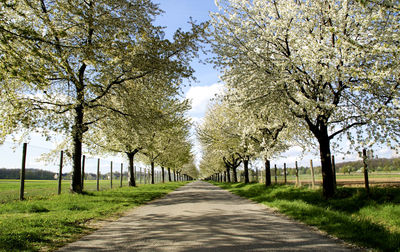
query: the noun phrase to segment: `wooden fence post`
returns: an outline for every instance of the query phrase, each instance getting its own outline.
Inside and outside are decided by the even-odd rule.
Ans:
[[[82,174],[81,179],[81,183],[82,191],[84,187],[85,171],[85,155],[83,155],[82,158],[82,171],[81,175]]]
[[[284,163],[284,182],[286,185],[287,181],[286,168],[286,163]]]
[[[97,180],[96,182],[97,190],[98,192],[100,188],[99,186],[100,172],[100,158],[98,158],[97,167]]]
[[[27,143],[23,143],[22,163],[21,167],[20,176],[20,200],[24,200],[24,189],[25,177],[26,159],[27,147]]]
[[[275,173],[275,184],[277,184],[277,166],[275,163],[274,167]]]
[[[134,166],[133,171],[134,169],[134,174],[133,175],[135,179],[135,182],[138,183],[138,176],[136,168],[136,166]]]
[[[310,165],[312,180],[312,189],[316,188],[315,187],[315,178],[313,164],[312,158],[310,161]]]
[[[120,187],[122,187],[123,179],[123,163],[121,163],[121,167],[120,182]]]
[[[110,184],[112,190],[113,184],[113,163],[111,160],[110,165]]]
[[[332,165],[333,178],[334,188],[336,189],[337,184],[336,179],[336,172],[335,159],[334,155],[331,155]]]
[[[259,183],[259,174],[258,167],[256,167],[256,172],[255,170],[256,175],[255,173],[256,177],[255,179],[256,181],[254,182]]]
[[[367,152],[365,148],[364,148],[362,152],[363,161],[364,169],[363,167],[364,173],[365,186],[367,193],[368,195],[369,193],[369,186],[368,171],[367,158],[368,158],[367,156]]]
[[[147,175],[148,179],[148,184],[151,184],[151,170],[149,167],[148,172],[148,177]]]
[[[58,183],[58,195],[62,194],[61,193],[62,177],[63,160],[63,151],[61,151],[60,156],[59,172]]]
[[[301,185],[300,181],[299,176],[298,164],[296,160],[295,162],[296,174],[296,186],[300,187]]]

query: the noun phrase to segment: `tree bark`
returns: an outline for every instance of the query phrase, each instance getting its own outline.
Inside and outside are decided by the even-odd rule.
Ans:
[[[226,165],[226,170],[227,178],[227,182],[230,183],[231,182],[230,173],[230,167]]]
[[[168,174],[168,178],[169,182],[173,181],[171,179],[171,173],[170,168],[167,168]]]
[[[271,175],[270,162],[266,157],[265,162],[265,184],[266,186],[270,186],[271,184]]]
[[[73,171],[71,184],[70,191],[77,193],[82,193],[82,187],[81,183],[82,179],[81,172],[81,164],[82,148],[82,144],[84,128],[83,120],[84,116],[83,106],[84,105],[80,104],[75,107],[75,113],[74,124],[72,128],[73,151],[73,165],[72,169]]]
[[[245,157],[243,161],[244,167],[244,175],[245,183],[249,183],[250,182],[249,179],[249,173],[248,168],[249,158],[247,157]]]
[[[128,185],[135,188],[136,184],[134,173],[134,157],[137,152],[137,150],[134,150],[136,151],[126,153],[128,157],[129,161],[128,174]]]
[[[151,184],[152,184],[156,183],[154,181],[154,161],[151,161]]]
[[[320,129],[319,133],[317,137],[319,144],[320,150],[321,166],[323,182],[323,196],[326,198],[332,198],[335,192],[334,187],[334,180],[331,159],[330,144],[330,140],[328,134],[328,130],[327,128],[324,124]]]
[[[174,182],[178,181],[176,179],[176,172],[177,171],[173,170]]]
[[[164,167],[161,167],[162,179],[162,183],[165,183],[164,174]]]
[[[237,167],[233,168],[232,167],[233,173],[233,182],[235,183],[239,182],[237,180],[237,170],[236,172]]]

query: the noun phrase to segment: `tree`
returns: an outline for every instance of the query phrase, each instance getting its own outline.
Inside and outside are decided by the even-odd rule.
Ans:
[[[245,126],[244,118],[240,111],[239,107],[229,104],[226,100],[222,99],[220,102],[216,102],[207,112],[203,124],[196,130],[201,143],[205,149],[209,148],[213,152],[221,151],[221,157],[223,160],[228,173],[229,169],[233,169],[235,180],[236,169],[243,161],[244,169],[245,183],[249,183],[248,165],[251,158],[255,156],[255,149],[251,134]],[[240,158],[241,162],[237,162]]]
[[[162,124],[153,124],[148,133],[148,135],[144,137],[141,142],[142,148],[141,153],[145,155],[148,159],[148,163],[151,165],[152,177],[152,183],[154,183],[154,165],[164,153],[168,153],[172,151],[176,151],[185,158],[190,154],[191,145],[186,144],[190,125],[189,121],[186,119],[185,114],[189,107],[187,99],[181,102],[172,97],[168,97],[164,100],[157,100],[158,109],[163,111],[165,115],[162,119]],[[179,160],[180,156],[174,156]],[[177,144],[182,144],[178,148]],[[164,156],[164,162],[167,157]],[[176,150],[181,150],[180,152]]]
[[[260,101],[281,100],[287,109],[285,114],[294,116],[300,120],[299,126],[309,130],[318,144],[320,154],[323,179],[323,195],[330,198],[334,193],[334,185],[330,151],[331,141],[337,136],[347,133],[350,139],[355,140],[350,129],[369,125],[365,129],[374,140],[381,140],[390,132],[396,135],[394,128],[398,127],[396,98],[399,90],[399,64],[398,43],[389,38],[397,33],[399,21],[399,3],[395,1],[391,7],[381,5],[377,2],[347,1],[259,1],[217,0],[220,12],[211,14],[213,28],[210,32],[210,40],[216,56],[212,61],[225,71],[222,78],[230,89],[234,89],[249,101],[256,100]]]
[[[194,26],[194,32],[185,33],[179,30],[175,34],[173,43],[164,39],[161,29],[152,25],[153,18],[161,12],[155,4],[148,0],[86,1],[68,1],[64,0],[54,1],[27,1],[2,2],[2,21],[0,25],[0,50],[2,59],[8,64],[2,64],[0,71],[7,73],[9,79],[22,83],[17,93],[18,104],[11,106],[16,112],[9,115],[19,115],[22,107],[24,111],[23,118],[16,119],[21,122],[25,122],[32,127],[38,127],[69,135],[73,143],[73,177],[70,190],[81,193],[80,175],[82,147],[84,134],[93,124],[97,123],[116,110],[106,105],[108,97],[116,94],[115,89],[132,80],[137,80],[155,72],[171,73],[178,72],[187,77],[193,72],[186,63],[196,46],[195,41],[200,31],[199,26]]]

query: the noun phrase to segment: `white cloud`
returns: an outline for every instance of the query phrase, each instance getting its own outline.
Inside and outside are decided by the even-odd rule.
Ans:
[[[190,88],[186,94],[186,98],[191,100],[192,102],[192,108],[189,113],[193,117],[203,117],[207,109],[210,100],[215,97],[216,94],[221,93],[223,86],[224,85],[220,83],[216,83],[209,86],[194,86]]]

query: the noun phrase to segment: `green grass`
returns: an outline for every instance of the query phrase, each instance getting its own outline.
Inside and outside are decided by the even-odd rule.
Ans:
[[[1,204],[0,213],[0,251],[29,251],[52,250],[78,238],[85,234],[95,230],[88,225],[88,221],[106,219],[112,217],[116,217],[123,212],[131,208],[145,203],[160,197],[177,188],[185,184],[187,182],[170,182],[172,183],[149,185],[141,185],[135,188],[125,187],[97,192],[87,192],[81,195],[77,194],[65,193],[58,195],[50,195],[42,198],[36,197],[23,201],[11,201]]]
[[[267,188],[262,184],[248,184],[238,183],[234,184],[220,183],[215,184],[236,194],[277,209],[281,212],[293,218],[301,221],[309,225],[315,226],[324,231],[339,238],[366,248],[371,248],[380,251],[400,251],[400,188],[371,188],[371,193],[369,197],[365,192],[365,190],[360,188],[338,188],[335,198],[328,200],[324,200],[320,190],[312,190],[305,187],[299,188],[289,185],[274,185]]]
[[[58,180],[26,180],[25,183],[25,195],[24,193],[26,199],[40,199],[49,197],[57,194],[58,186]],[[0,203],[5,203],[7,202],[19,200],[20,180],[12,180],[0,179]],[[85,180],[84,185],[84,191],[96,191],[97,187],[96,184],[96,180]],[[62,180],[62,193],[69,193],[69,191],[71,180]],[[110,180],[100,180],[100,190],[106,190],[110,189]],[[120,187],[120,180],[113,180],[113,188]],[[128,180],[123,180],[123,186],[128,186]]]

